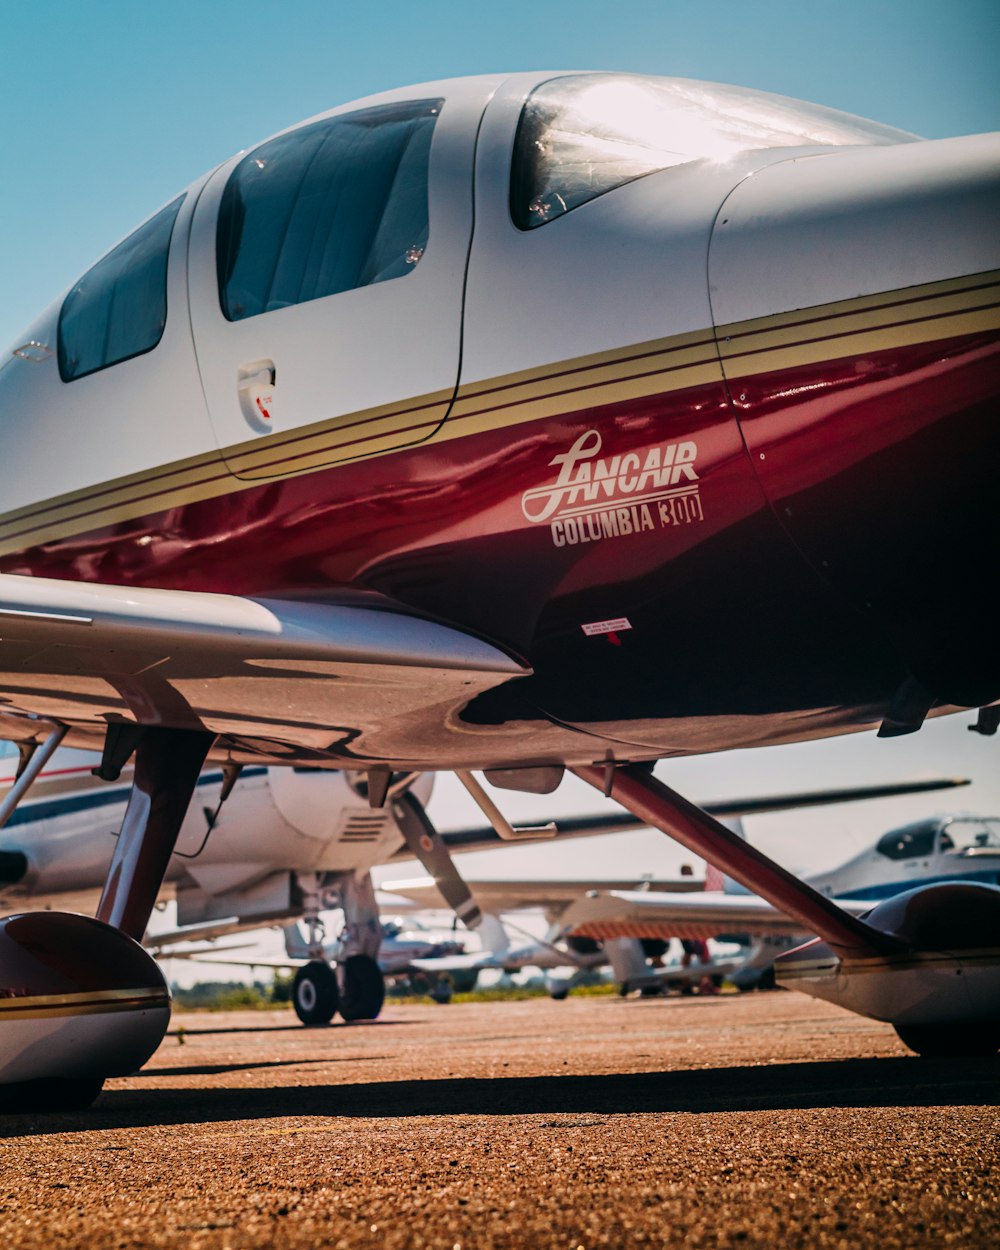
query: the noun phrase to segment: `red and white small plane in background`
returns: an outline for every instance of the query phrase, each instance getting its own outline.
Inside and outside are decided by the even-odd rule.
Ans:
[[[1000,890],[983,885],[929,885],[855,920],[652,777],[656,759],[857,731],[914,732],[927,716],[974,708],[983,733],[1000,722],[995,476],[1000,450],[1000,136],[927,141],[839,112],[735,87],[615,74],[547,72],[426,83],[339,107],[241,153],[182,192],[111,251],[32,324],[0,364],[0,733],[24,749],[16,802],[56,743],[102,750],[105,779],[136,755],[131,797],[95,920],[52,913],[17,915],[0,925],[0,1081],[52,1099],[90,1097],[105,1076],[141,1065],[167,1028],[169,995],[141,937],[203,763],[365,771],[372,805],[393,804],[434,838],[406,784],[421,771],[479,769],[515,788],[550,789],[567,767],[801,921],[826,944],[807,988],[858,1006],[849,988],[860,976],[918,1050],[994,1050],[1000,1042]]]

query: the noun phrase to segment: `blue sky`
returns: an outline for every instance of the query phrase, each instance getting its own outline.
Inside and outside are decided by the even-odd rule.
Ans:
[[[93,0],[3,7],[0,49],[0,115],[6,160],[0,199],[0,344],[10,344],[35,315],[124,234],[203,171],[288,124],[340,103],[386,88],[447,76],[537,68],[612,69],[702,78],[767,89],[859,113],[933,138],[1000,128],[1000,2],[993,0],[633,0],[628,4],[580,0],[507,0],[498,4],[382,1],[370,6],[312,0],[281,4],[260,0]],[[680,762],[664,773],[694,798],[940,771],[966,771],[978,781],[961,806],[1000,811],[999,743],[966,733],[963,717],[892,744],[864,738]],[[950,805],[927,799],[759,821],[755,827],[795,864],[829,863],[891,823]],[[475,817],[444,785],[437,803],[441,819],[459,822]],[[579,872],[595,871],[601,861],[597,848],[573,859]],[[571,791],[564,804],[579,810],[590,798]],[[637,849],[638,870],[662,868]],[[608,865],[621,869],[619,854],[609,851]],[[650,855],[663,844],[645,835]]]

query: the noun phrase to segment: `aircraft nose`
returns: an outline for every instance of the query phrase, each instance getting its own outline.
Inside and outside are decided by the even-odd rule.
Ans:
[[[824,154],[799,157],[763,168],[735,188],[720,210],[710,246],[709,271],[714,320],[717,326],[979,274],[1000,270],[1000,133],[872,147],[843,147]]]
[[[914,729],[935,701],[962,706],[980,706],[1000,697],[1000,655],[994,639],[1000,592],[994,572],[1000,559],[1000,516],[994,504],[1000,447],[1000,134],[879,147],[848,148],[768,166],[738,186],[723,205],[711,240],[709,268],[714,321],[728,390],[755,471],[777,517],[820,576],[870,620],[904,663],[906,701],[903,718]],[[900,708],[888,707],[885,716],[898,722]]]

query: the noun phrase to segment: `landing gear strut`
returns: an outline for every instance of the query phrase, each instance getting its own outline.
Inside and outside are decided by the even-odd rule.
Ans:
[[[706,813],[667,788],[642,766],[613,767],[609,779],[597,765],[572,770],[595,787],[606,791],[642,821],[665,832],[767,900],[818,937],[779,957],[774,966],[778,983],[893,1025],[904,1044],[923,1055],[990,1054],[1000,1045],[1000,982],[994,953],[1000,924],[1000,888],[975,882],[936,882],[896,895],[877,904],[863,920],[853,916],[747,844]]]
[[[300,1021],[307,1025],[328,1024],[338,1011],[346,1022],[375,1019],[381,1011],[385,996],[385,980],[377,959],[382,933],[373,885],[367,873],[347,875],[334,886],[324,885],[317,875],[311,881],[303,875],[298,878],[303,894],[304,918],[309,936],[304,944],[297,924],[286,928],[286,952],[293,958],[308,956],[309,962],[296,973],[293,986],[293,1006]],[[321,908],[336,906],[338,902],[344,912],[345,926],[339,941],[328,948],[324,945],[325,930],[320,915]]]

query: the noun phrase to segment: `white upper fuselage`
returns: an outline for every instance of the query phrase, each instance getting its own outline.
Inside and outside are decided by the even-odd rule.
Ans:
[[[1000,884],[1000,818],[949,815],[936,817],[887,832],[871,847],[832,871],[807,878],[808,883],[825,895],[848,900],[862,899],[876,902],[919,885],[958,879]]]
[[[249,481],[300,469],[303,463],[282,465],[270,472],[241,453],[248,440],[378,408],[407,396],[439,395],[438,412],[413,424],[412,438],[392,437],[393,447],[425,439],[444,416],[457,382],[465,386],[522,370],[801,305],[810,285],[831,300],[862,292],[855,275],[816,272],[816,256],[756,258],[770,273],[766,295],[757,280],[711,287],[705,281],[709,242],[718,210],[735,186],[766,165],[839,151],[836,145],[903,142],[911,136],[824,109],[744,89],[715,87],[752,116],[777,100],[794,122],[787,133],[728,141],[701,122],[689,154],[671,167],[669,225],[656,175],[631,182],[584,214],[567,213],[558,231],[515,231],[508,212],[511,151],[525,96],[556,74],[519,74],[428,82],[347,103],[281,132],[288,135],[326,119],[398,102],[442,100],[429,159],[429,245],[404,279],[367,285],[330,298],[270,309],[265,315],[232,321],[222,315],[217,284],[216,230],[221,198],[243,151],[184,190],[169,251],[164,334],[154,349],[65,384],[54,364],[62,295],[10,346],[41,345],[0,361],[0,416],[31,411],[31,423],[4,422],[0,493],[4,513],[91,486],[221,451],[230,472]],[[265,425],[248,418],[238,385],[255,361],[277,367],[271,418]],[[920,271],[906,268],[878,280],[909,285],[939,276],[932,257]],[[580,232],[594,239],[589,269],[579,272]],[[714,85],[663,79],[706,99]],[[609,229],[632,240],[628,249],[603,247]],[[192,489],[204,498],[218,488],[207,476]],[[853,136],[834,129],[840,119],[860,124]],[[326,459],[351,459],[368,448],[349,448]],[[494,309],[525,309],[525,316],[491,316]],[[617,309],[613,325],[605,316],[608,301]],[[926,159],[919,143],[911,160]],[[599,286],[603,302],[588,298]]]

